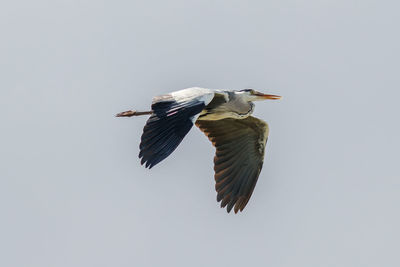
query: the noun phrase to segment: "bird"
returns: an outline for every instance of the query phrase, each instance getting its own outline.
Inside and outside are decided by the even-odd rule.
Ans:
[[[254,101],[267,100],[279,100],[282,96],[261,93],[253,89],[232,90],[214,89],[193,87],[153,97],[150,111],[143,111],[129,110],[116,114],[116,117],[128,117],[146,115],[151,115],[144,126],[139,147],[140,151],[139,156],[142,165],[150,169],[168,157],[178,146],[190,130],[195,125],[206,135],[216,149],[214,158],[215,186],[217,194],[217,202],[221,202],[221,208],[225,208],[229,214],[233,207],[235,214],[245,208],[253,192],[263,165],[265,149],[269,133],[268,124],[262,120],[252,116],[255,106]]]

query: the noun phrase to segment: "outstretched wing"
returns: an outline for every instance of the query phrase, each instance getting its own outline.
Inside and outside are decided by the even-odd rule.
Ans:
[[[235,213],[244,209],[251,196],[259,176],[263,164],[265,147],[268,136],[269,130],[267,123],[251,116],[245,119],[225,119],[216,121],[198,120],[196,124],[206,135],[216,148],[216,154],[214,158],[214,165],[217,196],[217,202],[221,201],[221,208],[226,206],[229,213],[234,206]]]
[[[192,127],[198,117],[200,112],[210,103],[214,96],[214,91],[208,89],[198,88],[190,88],[153,98],[152,109],[153,113],[144,127],[141,139],[139,158],[141,158],[141,164],[146,167],[151,168],[169,156],[177,147]]]

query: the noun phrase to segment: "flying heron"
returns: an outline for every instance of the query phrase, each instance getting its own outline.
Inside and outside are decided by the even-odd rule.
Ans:
[[[250,115],[254,112],[254,101],[270,99],[280,99],[280,96],[260,93],[252,89],[236,90],[218,90],[193,87],[154,97],[151,106],[151,111],[140,112],[133,110],[118,113],[116,117],[127,117],[143,115],[151,115],[144,127],[141,138],[139,158],[141,158],[141,164],[150,169],[170,155],[178,146],[194,124],[205,134],[216,148],[216,153],[214,159],[214,165],[217,196],[217,201],[221,203],[222,208],[227,207],[228,214],[234,206],[235,213],[244,209],[250,198],[257,182],[263,164],[265,147],[269,132],[269,128],[267,123]]]

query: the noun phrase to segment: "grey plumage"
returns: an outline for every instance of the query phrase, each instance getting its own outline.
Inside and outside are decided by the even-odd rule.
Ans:
[[[221,207],[228,205],[227,210],[229,213],[235,204],[235,213],[244,209],[253,191],[262,168],[264,157],[264,151],[269,131],[267,123],[254,117],[250,116],[244,119],[232,119],[230,118],[217,121],[197,120],[196,124],[206,135],[216,148],[216,153],[214,159],[215,181],[216,183],[215,188],[218,194],[217,201],[221,201]]]
[[[280,99],[279,96],[263,94],[251,89],[237,91],[223,90],[216,90],[201,88],[188,88],[165,95],[154,97],[151,111],[142,112],[128,111],[117,114],[118,117],[128,117],[138,115],[151,114],[143,130],[140,146],[139,158],[145,167],[151,168],[169,156],[181,142],[194,124],[210,139],[216,149],[214,164],[217,197],[217,201],[221,201],[221,207],[226,207],[229,213],[233,207],[236,213],[243,210],[251,196],[262,168],[266,143],[269,131],[268,124],[259,119],[250,116],[254,110],[254,101],[266,99]]]

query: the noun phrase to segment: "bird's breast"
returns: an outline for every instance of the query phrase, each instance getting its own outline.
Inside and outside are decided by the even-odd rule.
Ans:
[[[219,106],[212,109],[208,109],[207,107],[200,113],[199,120],[218,120],[230,118],[235,119],[244,119],[248,117],[253,113],[254,109],[254,104],[250,102],[247,106],[241,105],[243,106],[238,107],[238,106],[228,102],[228,103]]]

